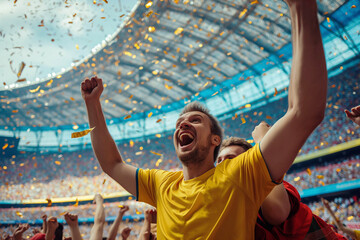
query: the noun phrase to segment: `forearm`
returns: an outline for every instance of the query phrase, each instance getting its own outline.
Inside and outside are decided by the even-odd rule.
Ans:
[[[95,100],[92,102],[87,102],[86,105],[88,114],[89,124],[91,128],[94,127],[96,128],[91,132],[91,136],[92,146],[94,150],[96,156],[103,170],[110,175],[109,173],[113,168],[114,165],[122,162],[121,156],[116,145],[107,128],[105,118],[102,109],[101,104],[99,100]]]
[[[45,239],[46,240],[54,240],[55,235],[55,231],[48,230],[47,232],[46,230]]]
[[[304,0],[289,4],[292,26],[293,48],[293,60],[291,78],[289,89],[289,109],[295,109],[305,117],[323,117],[326,104],[327,82],[327,73],[326,64],[319,24],[317,17],[317,5],[315,0]]]
[[[72,240],[82,240],[81,234],[78,226],[79,225],[70,227],[71,234]]]
[[[43,220],[42,230],[41,231],[42,233],[46,233],[47,225],[47,224],[46,220]]]
[[[109,233],[108,240],[115,240],[116,238],[116,236],[118,232],[119,227],[122,221],[123,215],[121,214],[119,214],[113,223],[110,229]]]

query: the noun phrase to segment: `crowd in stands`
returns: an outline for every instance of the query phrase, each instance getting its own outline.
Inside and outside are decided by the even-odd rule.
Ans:
[[[298,190],[302,190],[312,188],[319,187],[331,184],[354,180],[358,179],[360,175],[360,154],[355,156],[351,157],[351,159],[340,160],[335,163],[330,163],[326,162],[303,170],[294,172],[287,175],[283,178],[297,188]]]

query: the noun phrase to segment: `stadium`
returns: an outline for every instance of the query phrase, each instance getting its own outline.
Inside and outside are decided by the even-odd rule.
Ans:
[[[5,26],[6,22],[0,22],[0,35],[9,50],[1,50],[10,58],[0,63],[2,73],[0,133],[0,239],[13,234],[18,225],[27,223],[32,228],[40,229],[43,224],[42,215],[53,216],[64,225],[64,237],[72,235],[63,215],[67,212],[77,215],[82,239],[90,239],[98,205],[93,203],[95,194],[101,194],[104,200],[105,218],[103,237],[107,237],[123,206],[129,206],[115,238],[120,238],[124,227],[132,228],[128,239],[138,239],[148,205],[139,201],[102,170],[92,148],[87,111],[80,88],[83,79],[96,75],[103,79],[104,90],[100,99],[108,129],[126,163],[137,168],[181,171],[182,165],[174,149],[173,136],[179,115],[186,104],[197,101],[206,106],[219,121],[225,137],[238,136],[246,139],[248,143],[255,145],[252,135],[254,128],[263,121],[273,126],[287,111],[292,58],[292,30],[288,7],[284,1],[206,0],[141,0],[128,3],[95,0],[86,4],[95,9],[95,15],[82,20],[93,33],[102,38],[99,44],[83,37],[82,41],[90,43],[77,53],[79,38],[66,36],[72,41],[72,61],[62,64],[61,56],[55,56],[51,72],[39,72],[43,60],[38,53],[30,54],[28,62],[12,59],[12,52],[25,51],[25,48],[10,50],[15,46],[11,42],[21,38]],[[320,26],[328,74],[328,87],[324,119],[308,138],[284,178],[298,190],[302,202],[308,205],[313,213],[332,225],[336,224],[321,202],[321,197],[328,200],[337,218],[350,229],[360,229],[360,127],[347,117],[344,110],[360,105],[360,7],[357,0],[317,0]],[[66,1],[46,11],[56,19],[62,16],[60,9],[77,9],[78,17],[88,8],[75,2]],[[51,34],[57,30],[53,22],[37,18],[39,28],[57,41]],[[7,1],[4,7],[9,10],[30,7],[19,1]],[[15,66],[20,65],[10,78],[5,69]],[[34,233],[29,230],[23,234],[23,239],[31,239]],[[82,136],[74,138],[72,134],[77,132]],[[348,240],[352,238],[338,229]],[[25,18],[30,19],[30,14],[25,11]],[[103,33],[94,26],[106,29]],[[115,25],[111,30],[107,28],[110,24]],[[13,22],[18,27],[24,23]]]

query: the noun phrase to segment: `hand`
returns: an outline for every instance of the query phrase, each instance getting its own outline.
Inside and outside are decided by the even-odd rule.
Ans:
[[[252,136],[255,142],[255,143],[259,143],[270,129],[272,127],[269,124],[263,121],[259,124],[259,125],[255,127],[252,133]]]
[[[55,231],[58,227],[59,223],[58,225],[57,218],[55,217],[50,217],[47,221],[47,232],[50,231],[50,233],[55,233]]]
[[[128,227],[124,227],[126,228],[122,229],[121,234],[123,240],[125,240],[129,237],[131,230],[132,229]]]
[[[14,240],[22,240],[22,235],[25,231],[29,229],[30,225],[29,227],[29,224],[20,224],[15,230],[13,234],[13,236]]]
[[[78,215],[74,214],[69,214],[71,213],[66,212],[64,216],[64,218],[66,222],[69,225],[70,229],[72,227],[77,227],[78,225]]]
[[[81,83],[81,90],[82,96],[85,101],[86,102],[90,100],[99,100],[100,97],[104,87],[103,88],[102,79],[95,76],[96,77],[91,77],[91,79],[87,78]]]
[[[33,235],[38,234],[36,233],[41,233],[41,231],[37,228],[33,228],[32,231]]]
[[[44,220],[42,221],[46,221],[47,217],[47,215],[45,213],[44,216],[43,214],[41,218]]]
[[[123,216],[125,213],[126,212],[129,210],[129,206],[125,205],[121,207],[119,211],[119,214]]]
[[[101,194],[96,194],[93,201],[94,204],[103,204],[103,196],[102,198]]]
[[[328,200],[327,200],[323,198],[321,198],[321,200],[323,204],[325,207],[325,208],[330,209],[330,206]]]
[[[360,105],[357,106],[352,108],[351,107],[351,112],[347,110],[345,110],[345,112],[348,118],[358,125],[360,126]]]

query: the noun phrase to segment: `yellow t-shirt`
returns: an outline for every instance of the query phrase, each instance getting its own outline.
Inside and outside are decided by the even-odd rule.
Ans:
[[[276,184],[272,182],[267,167],[259,149],[259,144],[235,158],[226,160],[197,178],[185,181],[182,172],[171,172],[160,170],[147,170],[139,169],[137,173],[137,200],[147,203],[157,208],[157,239],[183,239],[187,240],[198,239],[227,239],[245,240],[254,239],[254,231],[258,211],[262,202]]]
[[[360,240],[360,230],[354,230],[355,234],[355,238],[356,240]]]

